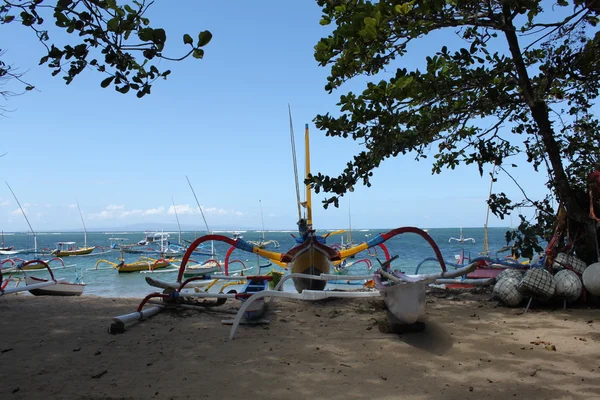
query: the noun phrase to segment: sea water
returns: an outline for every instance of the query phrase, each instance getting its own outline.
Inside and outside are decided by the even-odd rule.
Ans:
[[[140,298],[159,289],[151,287],[144,281],[147,276],[166,281],[176,281],[177,272],[157,273],[118,273],[116,269],[95,269],[98,260],[105,260],[118,263],[122,255],[127,263],[137,261],[142,254],[130,254],[110,249],[110,238],[123,238],[122,244],[135,244],[144,238],[144,232],[88,232],[87,237],[87,246],[99,246],[91,255],[64,257],[63,261],[67,268],[62,269],[60,262],[54,261],[50,264],[56,277],[73,281],[78,276],[83,275],[83,280],[87,285],[83,294],[107,297],[133,297]],[[483,250],[484,236],[484,228],[463,228],[462,233],[464,238],[475,239],[460,243],[449,238],[460,238],[460,228],[440,228],[427,230],[429,234],[439,247],[445,261],[456,262],[455,256],[463,252],[466,257],[477,258]],[[400,257],[392,262],[392,268],[397,269],[409,274],[414,273],[417,265],[426,258],[435,257],[435,253],[427,241],[413,233],[405,233],[388,240],[385,244],[391,256],[397,255]],[[383,251],[379,246],[355,255],[356,266],[350,268],[348,273],[355,275],[372,274],[379,266],[378,260],[383,262],[386,258]],[[55,249],[58,242],[74,242],[83,247],[84,235],[80,232],[37,232],[37,249],[49,251]],[[230,257],[231,269],[250,268],[244,274],[257,274],[258,265],[267,263],[265,259],[259,259],[256,255],[235,249]],[[268,247],[268,250],[284,253],[294,246],[297,231],[268,231],[264,233],[265,240],[274,240],[280,243],[278,248]],[[28,249],[34,246],[32,233],[4,233],[5,246],[13,246],[17,249]],[[489,251],[493,253],[506,245],[505,234],[508,228],[488,228]],[[390,230],[384,229],[372,229],[370,230],[353,230],[351,236],[353,242],[358,243],[372,239],[376,235]],[[419,273],[432,273],[441,271],[439,264],[429,260],[420,267]],[[222,261],[230,246],[221,242],[213,242],[217,257],[212,257]],[[238,231],[246,241],[259,241],[263,235],[262,231]],[[325,242],[329,245],[340,244],[342,235],[344,244],[347,240],[346,234],[328,236]],[[181,240],[191,241],[201,236],[206,232],[181,232]],[[13,256],[27,260],[38,258],[44,260],[51,259],[51,255],[18,254]],[[177,243],[179,239],[179,232],[170,232],[170,243]],[[194,255],[193,259],[201,264],[211,257]],[[234,231],[213,232],[230,238]],[[327,235],[333,231],[318,230],[316,234]],[[272,268],[284,271],[274,266],[260,271],[265,274]],[[369,270],[367,266],[369,262],[356,262],[362,260],[369,260],[373,269]],[[289,280],[285,290],[294,290]],[[97,268],[106,268],[110,265],[101,263]],[[43,277],[42,273],[36,271],[35,276]],[[498,253],[499,258],[510,254]],[[10,263],[5,263],[4,268],[9,267]],[[211,247],[208,241],[205,247]]]

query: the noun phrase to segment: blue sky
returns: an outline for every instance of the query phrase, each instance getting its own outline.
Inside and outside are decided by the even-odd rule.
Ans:
[[[321,12],[315,1],[267,1],[253,2],[157,1],[150,11],[153,27],[165,27],[168,37],[166,55],[177,56],[185,51],[181,35],[207,29],[214,33],[203,60],[189,59],[179,63],[162,63],[162,67],[173,71],[168,80],[156,82],[150,95],[142,99],[100,88],[101,74],[86,71],[67,86],[37,62],[45,51],[30,32],[16,24],[1,27],[6,59],[18,66],[38,90],[9,100],[7,106],[13,111],[0,118],[0,153],[8,153],[0,159],[0,177],[11,185],[27,213],[34,230],[78,229],[82,224],[75,204],[78,200],[88,229],[116,228],[141,223],[153,230],[153,223],[176,223],[170,198],[174,198],[182,224],[204,226],[185,176],[192,182],[211,229],[228,228],[251,229],[261,227],[260,200],[266,229],[294,229],[297,218],[287,107],[291,104],[301,175],[304,170],[302,154],[304,123],[311,127],[311,171],[337,175],[360,147],[350,139],[328,138],[311,123],[318,113],[335,112],[340,92],[329,94],[324,90],[328,70],[318,66],[313,56],[313,46],[332,28],[319,25]],[[400,226],[440,227],[483,226],[490,178],[480,177],[476,168],[462,167],[432,177],[430,164],[408,156],[385,161],[375,172],[370,188],[358,186],[349,197],[353,228],[390,228]],[[348,197],[343,198],[338,209],[321,207],[322,195],[313,195],[315,228],[347,228],[349,208]],[[5,184],[0,187],[0,229],[7,231],[27,231],[27,224]],[[513,172],[533,199],[542,196],[544,178],[525,165]],[[426,54],[435,53],[442,45],[439,40],[427,40],[400,63],[409,68],[420,65]],[[516,197],[520,190],[504,176],[494,188]],[[489,226],[507,226],[511,223],[491,217]],[[360,88],[358,81],[343,88]]]

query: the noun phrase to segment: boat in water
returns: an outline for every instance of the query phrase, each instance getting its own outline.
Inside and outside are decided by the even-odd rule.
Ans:
[[[94,246],[90,247],[77,247],[75,242],[57,242],[57,248],[50,253],[56,257],[63,257],[74,256],[85,255],[89,254],[93,252],[95,248]]]

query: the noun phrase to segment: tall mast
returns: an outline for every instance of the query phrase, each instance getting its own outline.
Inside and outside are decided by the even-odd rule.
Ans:
[[[298,212],[298,220],[302,219],[301,208],[301,203],[299,185],[297,166],[297,160],[296,155],[294,134],[293,127],[291,112],[291,108],[288,103],[288,108],[290,127],[290,134],[292,153],[295,180],[296,192],[296,197]]]
[[[310,174],[310,156],[309,135],[309,131],[308,124],[305,124],[305,154],[306,176],[307,179]],[[306,198],[307,220],[308,229],[312,229],[312,214],[311,193],[311,189],[310,184],[306,184]]]
[[[87,248],[87,232],[85,224],[80,208],[77,198],[76,201],[77,206],[80,216],[83,225],[84,231],[84,248]]]
[[[198,207],[200,211],[207,230],[207,233],[210,234],[212,233],[209,228],[204,214],[196,195],[194,190],[189,179],[186,174],[186,178],[191,189],[195,199]],[[211,241],[211,252],[214,257],[214,241]]]
[[[488,235],[488,225],[490,208],[489,203],[488,204],[486,215],[486,218],[484,226],[484,235],[483,254],[489,254]],[[489,192],[488,197],[488,202],[491,196],[494,179],[494,177],[496,166],[494,165],[491,175],[491,179]]]
[[[265,238],[265,235],[264,220],[262,205],[262,203],[260,199],[259,201],[261,213],[262,231],[262,239],[264,242]]]
[[[20,203],[12,189],[9,184],[5,181],[6,184],[13,195],[28,225],[33,235],[34,239],[34,252],[37,253],[37,238],[36,234],[33,230],[29,221],[23,209],[20,204]]]
[[[177,213],[176,208],[173,197],[172,198],[172,202],[178,226],[179,231],[178,244],[181,245],[181,231],[180,222],[178,218],[178,214]]]

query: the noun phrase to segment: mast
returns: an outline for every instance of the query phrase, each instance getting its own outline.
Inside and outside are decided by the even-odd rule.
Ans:
[[[259,200],[260,207],[261,213],[262,231],[262,240],[264,243],[265,239],[265,235],[264,220],[262,205],[262,203],[260,199]]]
[[[351,235],[352,227],[351,222],[350,199],[348,199],[349,204],[348,213],[349,225],[349,229],[347,233],[347,245],[350,246],[352,245],[352,239]]]
[[[84,248],[87,248],[87,232],[85,224],[80,208],[77,198],[76,201],[77,206],[80,216],[83,225],[84,231]]]
[[[5,181],[6,184],[13,195],[30,229],[33,235],[34,239],[34,252],[37,253],[37,237],[31,226],[31,225],[23,209],[20,204],[20,203],[12,189],[9,184]]]
[[[178,214],[177,213],[176,208],[173,197],[172,198],[172,202],[178,226],[179,232],[178,240],[178,244],[181,245],[181,231],[180,222],[178,218]]]
[[[309,129],[308,124],[305,124],[305,156],[306,174],[306,178],[308,178],[310,174],[310,158],[309,135]],[[311,189],[310,184],[306,184],[306,199],[307,219],[307,223],[309,230],[312,230],[312,212],[311,193]]]
[[[488,204],[486,215],[486,218],[484,226],[484,237],[483,250],[483,254],[489,254],[488,235],[488,225],[490,208],[489,203]],[[496,167],[495,164],[491,174],[491,179],[489,192],[488,197],[488,202],[491,196],[494,179],[494,176]]]
[[[200,211],[207,230],[207,233],[210,234],[212,233],[209,228],[204,214],[196,195],[194,190],[189,179],[186,174],[186,178],[191,189],[195,199],[198,207]],[[211,241],[211,252],[214,257],[214,241]]]
[[[301,203],[299,186],[297,166],[297,160],[296,155],[294,134],[293,127],[291,112],[291,108],[288,103],[288,108],[290,127],[290,134],[292,153],[294,171],[295,179],[296,193],[298,213],[298,220],[302,220],[301,209]]]

